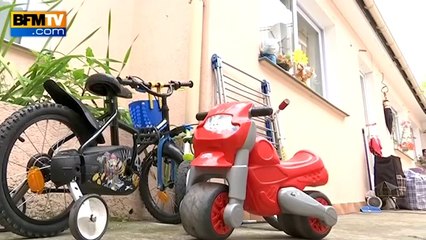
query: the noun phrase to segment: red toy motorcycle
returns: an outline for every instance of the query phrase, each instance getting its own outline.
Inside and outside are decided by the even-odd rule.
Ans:
[[[199,239],[227,239],[235,228],[242,224],[244,211],[265,217],[277,215],[282,230],[289,235],[307,239],[321,239],[328,235],[331,229],[337,223],[337,214],[330,201],[323,193],[316,191],[302,191],[305,187],[310,186],[314,187],[326,184],[328,180],[328,174],[321,159],[309,151],[303,150],[298,152],[289,160],[281,162],[275,148],[267,139],[257,136],[255,123],[252,117],[270,116],[274,111],[268,107],[254,107],[252,103],[242,102],[233,102],[218,105],[208,112],[197,114],[197,120],[201,121],[194,133],[194,144],[195,158],[191,163],[191,168],[187,177],[187,191],[180,206],[181,221],[184,228],[187,233]],[[226,185],[207,181],[213,178],[225,179]],[[288,103],[288,99],[280,105],[280,110],[284,109]]]

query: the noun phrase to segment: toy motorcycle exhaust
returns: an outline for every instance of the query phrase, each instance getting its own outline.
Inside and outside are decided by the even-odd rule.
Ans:
[[[296,215],[309,217],[310,216],[316,217],[322,221],[329,226],[334,226],[337,222],[337,214],[335,209],[331,206],[325,206],[320,203],[302,191],[296,188],[292,187],[283,188],[279,191],[278,196],[280,206],[284,213],[287,213]]]

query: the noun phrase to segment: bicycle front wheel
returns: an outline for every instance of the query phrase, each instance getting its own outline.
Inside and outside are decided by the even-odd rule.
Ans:
[[[152,216],[161,223],[172,224],[178,224],[181,222],[179,212],[179,206],[176,200],[175,188],[175,184],[172,177],[172,172],[176,170],[172,166],[172,162],[174,160],[163,156],[162,162],[162,169],[164,186],[162,187],[157,186],[157,171],[158,161],[156,155],[156,148],[154,148],[150,154],[149,152],[149,157],[143,161],[139,187],[140,195],[145,207]],[[174,164],[178,168],[178,163],[175,160]]]

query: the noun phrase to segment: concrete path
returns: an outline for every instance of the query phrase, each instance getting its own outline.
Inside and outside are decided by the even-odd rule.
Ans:
[[[387,211],[377,214],[354,214],[339,216],[338,224],[333,229],[327,239],[334,240],[386,240],[392,239],[405,240],[426,240],[426,211],[421,212],[409,211]],[[145,240],[157,240],[168,239],[179,240],[192,239],[190,236],[186,235],[181,225],[167,225],[145,221],[140,222],[110,222],[109,228],[103,239],[108,240],[128,240],[132,239]],[[281,232],[275,230],[267,224],[260,223],[254,224],[246,224],[242,227],[235,230],[230,239],[240,240],[253,239],[294,239]],[[18,236],[10,233],[0,233],[0,240],[23,239]],[[50,240],[68,240],[73,238],[68,231]]]

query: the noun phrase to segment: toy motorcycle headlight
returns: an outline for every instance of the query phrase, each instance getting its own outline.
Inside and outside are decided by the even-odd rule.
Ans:
[[[215,115],[207,119],[205,125],[204,123],[204,128],[209,131],[219,134],[232,133],[236,132],[239,128],[238,126],[232,124],[232,116],[230,115]]]

